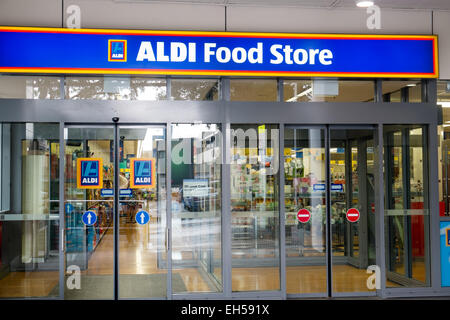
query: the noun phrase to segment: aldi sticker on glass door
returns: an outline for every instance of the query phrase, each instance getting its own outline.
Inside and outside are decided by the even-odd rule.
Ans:
[[[77,158],[77,189],[98,189],[103,187],[103,173],[102,158]]]
[[[144,158],[131,158],[130,161],[130,188],[151,188],[155,186],[155,158],[142,159]]]

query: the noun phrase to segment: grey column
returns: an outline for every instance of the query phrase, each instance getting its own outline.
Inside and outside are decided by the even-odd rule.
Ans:
[[[369,215],[371,210],[370,206],[368,202],[367,175],[367,140],[362,140],[358,140],[357,162],[358,184],[359,185],[358,192],[358,199],[360,214],[359,227],[358,225],[359,235],[359,268],[367,268],[368,264],[368,243],[369,239],[368,234],[368,223]]]
[[[380,274],[376,276],[380,278],[380,289],[377,289],[377,295],[383,297],[385,296],[386,282],[386,265],[385,261],[386,257],[385,242],[385,228],[384,211],[385,207],[384,198],[385,194],[383,168],[383,151],[384,147],[383,134],[383,125],[378,123],[374,141],[375,157],[374,161],[375,195],[375,230],[376,252],[376,264],[380,269]]]
[[[65,206],[64,202],[65,194],[64,195],[65,178],[64,174],[65,170],[65,151],[64,128],[64,123],[60,121],[59,132],[59,229],[59,249],[60,247],[59,256],[59,295],[60,299],[64,299],[65,281],[65,215]]]
[[[284,183],[285,179],[284,174],[284,133],[285,127],[283,123],[279,127],[280,132],[279,137],[279,175],[279,212],[280,220],[279,218],[280,232],[280,244],[279,248],[280,260],[280,286],[282,298],[286,299],[287,294],[286,289],[286,242],[285,230],[286,232],[285,223],[285,204]]]
[[[429,221],[430,227],[424,235],[430,234],[429,240],[430,242],[429,250],[430,248],[429,255],[425,261],[429,267],[432,260],[435,263],[431,263],[431,270],[427,271],[431,273],[431,286],[435,289],[441,289],[440,251],[440,228],[439,205],[439,187],[437,183],[438,179],[438,166],[439,162],[438,157],[437,138],[436,125],[428,125],[428,148],[424,144],[424,153],[428,154],[428,171],[426,168],[424,158],[424,168],[428,175],[428,184],[429,188],[428,192],[429,196],[428,200],[429,210]],[[426,279],[430,279],[429,275]]]
[[[225,299],[230,299],[232,294],[232,243],[232,230],[231,226],[232,222],[231,215],[231,170],[230,166],[231,162],[231,127],[229,117],[228,108],[224,108],[223,112],[222,129],[222,177],[222,230],[222,265],[223,287],[223,291]],[[225,101],[230,101],[230,82],[228,77],[223,77],[221,83],[221,98]]]
[[[166,238],[166,245],[167,273],[167,297],[170,301],[172,298],[172,244],[172,232],[171,234],[172,226],[172,212],[171,179],[171,153],[172,123],[167,121],[166,126],[166,228],[165,232]]]

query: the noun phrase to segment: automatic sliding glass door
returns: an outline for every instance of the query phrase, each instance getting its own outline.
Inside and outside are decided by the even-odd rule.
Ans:
[[[322,296],[333,295],[344,292],[358,294],[374,290],[367,287],[367,267],[375,262],[375,238],[374,131],[371,127],[363,128],[355,128],[324,127],[286,127],[284,134],[284,167],[286,274],[287,295],[297,296],[306,295]]]
[[[330,191],[331,226],[332,264],[332,293],[347,292],[360,293],[375,290],[367,287],[367,266],[376,264],[375,253],[375,228],[374,159],[374,131],[370,126],[366,129],[348,128],[337,128],[331,127],[329,131],[330,147],[329,151],[330,179],[329,183]]]
[[[167,298],[168,273],[166,198],[166,186],[165,127],[151,126],[111,126],[67,126],[64,133],[65,139],[64,197],[65,221],[65,234],[64,243],[65,265],[64,272],[65,278],[64,299],[89,299],[140,298]],[[118,161],[114,159],[117,151]]]
[[[287,294],[308,294],[327,293],[326,220],[326,196],[325,135],[325,128],[286,128],[284,136],[285,140],[284,147],[284,189],[285,199],[286,275],[286,286]]]
[[[65,159],[64,196],[65,228],[64,236],[65,270],[64,298],[69,300],[74,299],[114,299],[114,204],[112,190],[114,190],[114,162],[113,151],[115,146],[114,131],[113,126],[91,127],[78,127],[65,127]]]

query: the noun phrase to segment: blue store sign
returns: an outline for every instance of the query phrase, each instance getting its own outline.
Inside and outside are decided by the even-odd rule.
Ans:
[[[23,27],[0,27],[0,72],[87,74],[152,74],[207,75],[270,76],[364,77],[438,78],[438,61],[437,36],[427,35],[354,35],[332,34],[300,34],[212,32],[165,31],[41,28]]]
[[[450,222],[446,222],[440,221],[440,243],[441,265],[441,287],[450,287]]]

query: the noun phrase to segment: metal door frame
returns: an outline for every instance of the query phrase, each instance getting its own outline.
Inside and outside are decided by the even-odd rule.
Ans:
[[[325,263],[327,276],[326,277],[326,292],[314,293],[286,294],[287,298],[325,297],[331,298],[334,297],[368,297],[377,295],[377,291],[351,292],[333,292],[333,261],[332,240],[331,217],[331,187],[330,168],[331,130],[355,130],[360,129],[371,130],[373,133],[374,145],[374,149],[379,147],[375,144],[377,125],[331,125],[325,124],[323,125],[286,125],[286,128],[293,129],[322,129],[324,134],[325,168],[326,185],[327,185],[325,197],[326,207],[326,246]],[[284,218],[285,214],[284,203],[284,192],[280,199],[280,204],[284,204],[280,208],[280,224],[283,228],[282,233],[282,238],[285,242]],[[284,169],[279,169],[283,178],[280,183],[282,186],[281,190],[284,190]],[[282,276],[282,282],[286,282],[286,270],[284,267],[284,280]],[[284,150],[284,136],[280,148],[280,150]],[[376,247],[379,248],[378,237],[376,237]],[[280,162],[280,167],[284,162],[284,158]],[[281,256],[285,258],[285,249]],[[377,168],[376,162],[373,167]]]
[[[169,300],[172,298],[172,281],[171,226],[171,206],[169,206],[171,194],[169,187],[171,182],[170,174],[170,170],[167,170],[167,165],[170,154],[168,147],[167,129],[164,124],[142,124],[113,122],[109,123],[88,123],[66,122],[60,122],[59,132],[60,134],[59,142],[60,146],[59,153],[60,158],[59,179],[62,183],[59,184],[60,200],[59,208],[60,218],[60,250],[59,283],[60,293],[59,298],[64,300],[66,263],[65,254],[65,194],[64,190],[65,182],[65,157],[66,129],[73,128],[90,128],[94,129],[103,128],[108,128],[113,129],[113,161],[114,171],[113,222],[113,271],[113,300],[138,300],[137,298],[119,298],[119,279],[120,275],[119,270],[119,230],[120,226],[119,205],[120,200],[119,191],[119,150],[120,130],[123,127],[138,127],[147,128],[152,127],[165,129],[165,146],[169,153],[166,157],[165,161],[166,171],[165,177],[166,181],[166,220],[165,233],[167,241],[166,246],[167,271],[166,276],[166,297],[150,298],[139,298],[139,300]]]

